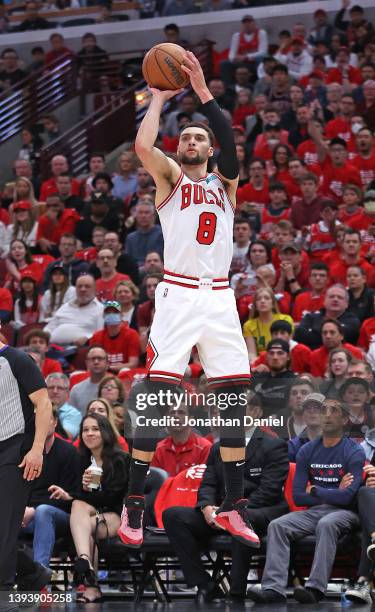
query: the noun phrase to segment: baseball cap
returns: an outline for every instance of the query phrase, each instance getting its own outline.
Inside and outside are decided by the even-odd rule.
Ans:
[[[244,134],[245,132],[245,130],[243,126],[236,124],[232,126],[232,130],[235,131],[235,130],[240,132]]]
[[[35,275],[32,271],[25,269],[27,270],[21,271],[20,275],[21,277],[21,281],[24,279],[30,279],[34,281],[36,283],[38,283],[38,280]]]
[[[121,306],[119,302],[114,300],[110,301],[106,301],[104,304],[104,311],[111,308],[116,310],[119,312],[121,312]]]
[[[309,78],[317,78],[321,80],[324,78],[324,75],[322,71],[318,70],[314,70],[309,74]]]
[[[312,403],[316,403],[320,405],[322,405],[326,397],[322,394],[317,392],[314,392],[307,395],[304,400],[302,406],[303,409],[307,407],[308,404]]]
[[[297,253],[301,253],[301,249],[297,244],[293,243],[289,243],[285,245],[280,249],[280,253],[286,252],[288,250],[292,250]]]
[[[68,274],[62,263],[58,262],[57,262],[53,264],[51,268],[51,274],[56,271],[60,271],[66,275],[67,277],[68,275]]]
[[[32,205],[30,201],[26,200],[20,200],[13,205],[13,209],[14,211],[23,210],[23,211],[32,209]]]
[[[267,345],[266,350],[268,351],[274,348],[276,348],[280,349],[289,354],[290,350],[289,343],[286,341],[282,339],[272,339]]]
[[[305,40],[300,36],[296,36],[292,38],[291,43],[292,44],[299,44],[303,46],[305,45]]]
[[[242,23],[246,22],[255,21],[253,16],[251,15],[244,15],[241,21]]]

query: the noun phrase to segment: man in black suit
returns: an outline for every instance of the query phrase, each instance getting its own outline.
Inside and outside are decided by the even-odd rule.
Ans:
[[[198,586],[197,603],[207,603],[224,596],[224,592],[213,583],[209,574],[205,570],[201,560],[202,549],[218,531],[213,522],[212,514],[225,497],[223,470],[219,444],[215,443],[212,448],[207,460],[207,467],[201,483],[195,508],[177,506],[169,508],[163,512],[163,523],[170,541],[179,558],[186,581],[189,586]],[[286,441],[268,436],[258,427],[246,426],[245,496],[248,500],[246,512],[255,530],[260,536],[266,533],[269,522],[289,511],[283,493],[283,486],[288,475],[289,465]],[[240,542],[233,541],[231,577],[231,597],[238,602],[245,598],[248,572],[252,550]],[[258,419],[262,413],[259,398],[250,392],[246,416]]]

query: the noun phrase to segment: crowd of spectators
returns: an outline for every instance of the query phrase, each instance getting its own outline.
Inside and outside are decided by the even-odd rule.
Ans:
[[[323,596],[330,575],[339,534],[362,525],[364,553],[352,597],[369,602],[372,575],[366,557],[375,557],[374,499],[375,363],[375,156],[373,131],[375,126],[375,45],[372,27],[360,6],[352,6],[345,21],[346,2],[332,25],[323,10],[317,10],[311,30],[299,23],[279,34],[279,46],[271,55],[266,34],[251,16],[243,17],[241,31],[233,36],[227,56],[216,57],[216,76],[209,81],[209,88],[233,125],[240,169],[230,282],[236,298],[252,371],[248,415],[283,418],[281,427],[252,428],[247,432],[246,485],[251,521],[262,536],[268,531],[272,543],[260,591],[251,596],[269,602],[284,602],[289,540],[317,531],[316,553],[310,581],[294,595],[302,603],[315,603]],[[104,154],[92,150],[87,176],[72,176],[66,150],[51,159],[49,178],[41,177],[37,161],[35,136],[25,127],[24,144],[14,164],[15,181],[4,186],[0,214],[0,315],[4,340],[25,348],[44,374],[54,411],[47,440],[44,468],[24,517],[22,536],[33,534],[35,560],[48,567],[57,534],[72,532],[77,554],[76,579],[87,585],[80,601],[100,599],[95,576],[94,541],[116,534],[128,478],[129,456],[136,417],[131,390],[146,374],[147,343],[155,307],[155,289],[163,277],[163,237],[154,206],[155,184],[130,147],[119,156],[116,171],[108,174]],[[203,513],[191,508],[172,508],[164,511],[164,525],[180,559],[187,584],[195,586],[206,601],[222,595],[199,562],[199,541],[213,535],[211,513],[223,499],[223,477],[215,427],[195,428],[183,422],[189,408],[183,405],[177,412],[178,421],[158,445],[152,465],[173,478],[195,465],[207,464],[197,502]],[[157,145],[174,156],[180,131],[191,120],[204,120],[194,95],[188,90],[164,116]],[[231,596],[244,598],[249,555],[244,545],[234,544]],[[315,509],[294,519],[284,498],[283,487],[288,476],[289,462],[296,462],[295,503]],[[183,382],[187,390],[205,392],[205,377],[195,348]],[[53,140],[60,132],[53,116],[43,118],[46,138]],[[92,491],[90,465],[103,467],[101,489]],[[198,401],[189,414],[207,416],[207,407]],[[365,459],[369,462],[366,481],[360,480]],[[352,503],[359,497],[359,516]]]

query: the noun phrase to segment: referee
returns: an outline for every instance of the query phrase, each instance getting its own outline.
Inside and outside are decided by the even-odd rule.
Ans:
[[[31,357],[21,351],[0,342],[0,590],[9,591],[15,583],[17,556],[17,543],[22,521],[33,481],[40,476],[43,462],[43,452],[52,410],[43,376]],[[0,611],[3,607],[4,599],[1,600]]]

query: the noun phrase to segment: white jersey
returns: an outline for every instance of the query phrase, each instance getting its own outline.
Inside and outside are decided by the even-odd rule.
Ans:
[[[197,181],[193,181],[182,172],[174,188],[167,198],[157,206],[164,238],[164,262],[165,270],[179,274],[193,277],[214,279],[221,278],[227,278],[233,255],[233,231],[234,209],[221,178],[216,173],[210,173]]]

